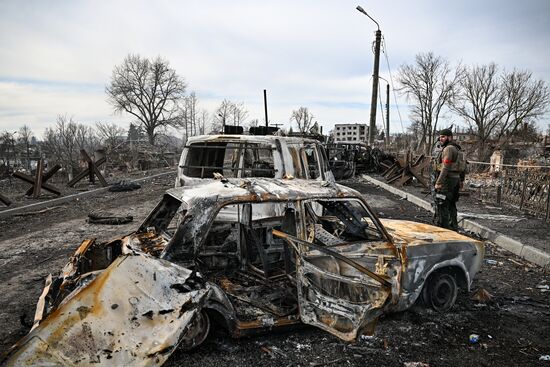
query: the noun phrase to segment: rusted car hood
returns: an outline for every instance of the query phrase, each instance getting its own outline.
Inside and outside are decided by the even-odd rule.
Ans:
[[[439,243],[446,242],[463,241],[472,242],[480,242],[468,237],[460,234],[454,231],[432,225],[404,220],[384,219],[380,219],[382,223],[386,228],[391,236],[395,239],[404,241],[410,246],[435,242]]]

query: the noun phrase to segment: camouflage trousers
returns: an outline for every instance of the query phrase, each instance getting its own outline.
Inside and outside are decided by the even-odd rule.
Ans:
[[[453,230],[458,230],[457,212],[456,203],[459,198],[460,177],[447,177],[446,181],[442,186],[444,187],[436,193],[446,196],[444,198],[436,199],[435,203],[437,207],[434,218],[434,224],[441,227]]]

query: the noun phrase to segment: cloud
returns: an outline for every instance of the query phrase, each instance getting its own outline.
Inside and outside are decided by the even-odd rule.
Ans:
[[[0,95],[4,98],[0,98],[0,118],[2,130],[16,130],[25,124],[31,127],[35,134],[41,136],[46,128],[54,124],[58,115],[63,114],[74,116],[76,122],[88,124],[108,120],[125,127],[129,124],[129,117],[112,115],[110,108],[106,103],[104,93],[96,89],[82,88],[71,86],[54,86],[47,84],[0,82]]]
[[[56,0],[45,2],[36,0],[22,1],[0,1],[0,130],[11,128],[12,123],[31,122],[41,129],[51,123],[59,113],[68,113],[85,120],[131,121],[128,116],[113,116],[105,99],[104,88],[109,81],[114,65],[119,64],[129,52],[148,57],[163,56],[188,83],[190,90],[195,90],[203,107],[212,111],[225,98],[244,102],[249,108],[251,118],[261,118],[263,114],[262,90],[267,88],[271,119],[281,122],[288,121],[291,111],[301,105],[308,106],[326,126],[341,122],[368,122],[373,55],[371,49],[376,25],[354,9],[360,3],[380,24],[394,78],[400,65],[412,62],[416,53],[431,51],[454,62],[461,61],[468,64],[495,62],[506,68],[518,67],[531,70],[539,78],[550,81],[550,50],[547,46],[550,30],[547,26],[550,4],[543,0],[516,3],[488,0],[480,3],[470,0],[452,3],[433,0],[378,2],[311,0],[299,1],[209,1],[187,0],[182,2],[117,0],[108,2],[87,0],[71,2]],[[399,97],[401,115],[407,124],[406,100]],[[379,68],[385,79],[389,78],[384,54]],[[400,123],[392,106],[392,123],[400,128]]]

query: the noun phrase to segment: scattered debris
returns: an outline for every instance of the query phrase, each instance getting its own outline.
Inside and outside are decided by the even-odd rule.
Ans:
[[[0,202],[1,202],[6,206],[10,206],[12,203],[12,201],[7,197],[1,194],[0,195]]]
[[[339,358],[325,362],[311,362],[310,365],[312,367],[316,367],[321,366],[334,364],[339,362],[345,359],[344,357],[340,358]]]
[[[461,212],[459,216],[463,219],[468,218],[482,219],[500,221],[518,222],[523,221],[528,219],[524,217],[509,216],[507,215],[494,214],[478,213],[465,213]]]
[[[479,335],[477,334],[472,334],[470,335],[469,336],[469,342],[472,344],[474,344],[478,343],[479,339]]]
[[[21,217],[28,216],[45,213],[52,210],[62,207],[63,206],[52,206],[54,207],[46,208],[41,210],[30,212],[21,213],[17,214],[13,214],[14,217]]]
[[[471,299],[481,303],[488,303],[493,297],[487,290],[483,288],[479,288],[471,297]]]
[[[425,187],[428,188],[428,179],[423,176],[424,173],[428,168],[430,164],[430,158],[420,154],[415,160],[410,152],[402,159],[399,158],[382,173],[388,183],[391,184],[395,183],[400,186],[403,186],[415,179]]]
[[[525,265],[520,262],[510,258],[506,259],[513,263],[520,266],[524,266]]]
[[[141,185],[132,181],[122,180],[117,183],[109,187],[108,191],[113,192],[120,192],[131,191],[136,190],[141,188]]]
[[[105,212],[101,212],[92,212],[88,214],[88,223],[93,224],[100,224],[119,225],[128,223],[133,221],[133,216],[129,215],[123,216],[118,216],[111,213]]]
[[[427,363],[421,362],[405,362],[404,365],[404,367],[429,367],[431,366]]]
[[[270,355],[271,358],[275,358],[278,356],[285,358],[289,357],[279,348],[275,346],[272,346],[268,347],[264,345],[263,344],[260,348],[261,350]]]

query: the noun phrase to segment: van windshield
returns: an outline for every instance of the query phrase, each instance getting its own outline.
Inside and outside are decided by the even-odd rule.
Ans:
[[[187,155],[185,165],[181,166],[184,175],[191,177],[204,178],[214,178],[214,173],[218,173],[228,178],[243,177],[274,177],[277,171],[274,166],[273,153],[273,148],[266,144],[238,142],[206,142],[204,143],[195,143],[186,147]]]

